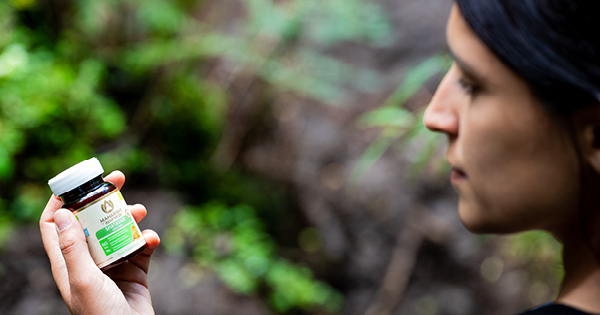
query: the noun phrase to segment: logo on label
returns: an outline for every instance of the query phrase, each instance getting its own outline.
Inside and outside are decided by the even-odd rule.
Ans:
[[[114,209],[114,205],[112,201],[105,201],[101,206],[101,210],[106,213],[110,213]]]

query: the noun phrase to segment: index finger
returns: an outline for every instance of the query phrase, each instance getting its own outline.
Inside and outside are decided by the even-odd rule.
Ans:
[[[49,223],[54,223],[54,213],[62,206],[62,202],[59,198],[54,195],[52,195],[45,208],[41,216],[40,220],[40,224],[44,222]],[[114,184],[120,190],[124,184],[125,180],[125,176],[122,172],[117,170],[112,172],[103,179],[110,182]]]
[[[61,199],[58,198],[53,194],[47,204],[41,215],[40,220],[40,224],[45,223],[54,223],[54,213],[59,209],[60,209],[63,203]]]
[[[125,182],[125,176],[121,171],[115,170],[108,175],[104,177],[104,180],[113,183],[120,190],[124,184]]]

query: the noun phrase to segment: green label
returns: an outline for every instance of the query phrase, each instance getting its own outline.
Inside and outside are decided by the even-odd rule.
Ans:
[[[118,251],[134,241],[134,232],[136,233],[135,226],[131,218],[125,216],[112,223],[108,226],[98,231],[96,235],[106,256]]]
[[[97,231],[96,234],[97,239],[100,240],[107,236],[108,235],[122,228],[126,225],[128,225],[132,222],[131,218],[127,216],[123,216],[105,227]]]

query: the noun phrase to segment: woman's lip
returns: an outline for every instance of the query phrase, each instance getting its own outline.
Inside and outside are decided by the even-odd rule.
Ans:
[[[465,180],[467,177],[465,173],[460,169],[456,168],[452,168],[450,175],[451,182],[452,181],[456,181]]]

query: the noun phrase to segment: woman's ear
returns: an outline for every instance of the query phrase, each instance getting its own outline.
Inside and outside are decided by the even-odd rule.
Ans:
[[[600,126],[596,126],[592,128],[590,137],[590,142],[589,146],[590,146],[589,152],[590,152],[588,159],[591,166],[595,169],[597,173],[600,173]]]
[[[596,172],[600,174],[600,104],[593,105],[576,110],[573,116],[573,123],[578,136],[581,148],[581,152],[582,156]]]
[[[600,148],[600,128],[597,127],[593,129],[594,137],[593,146],[596,148]]]

